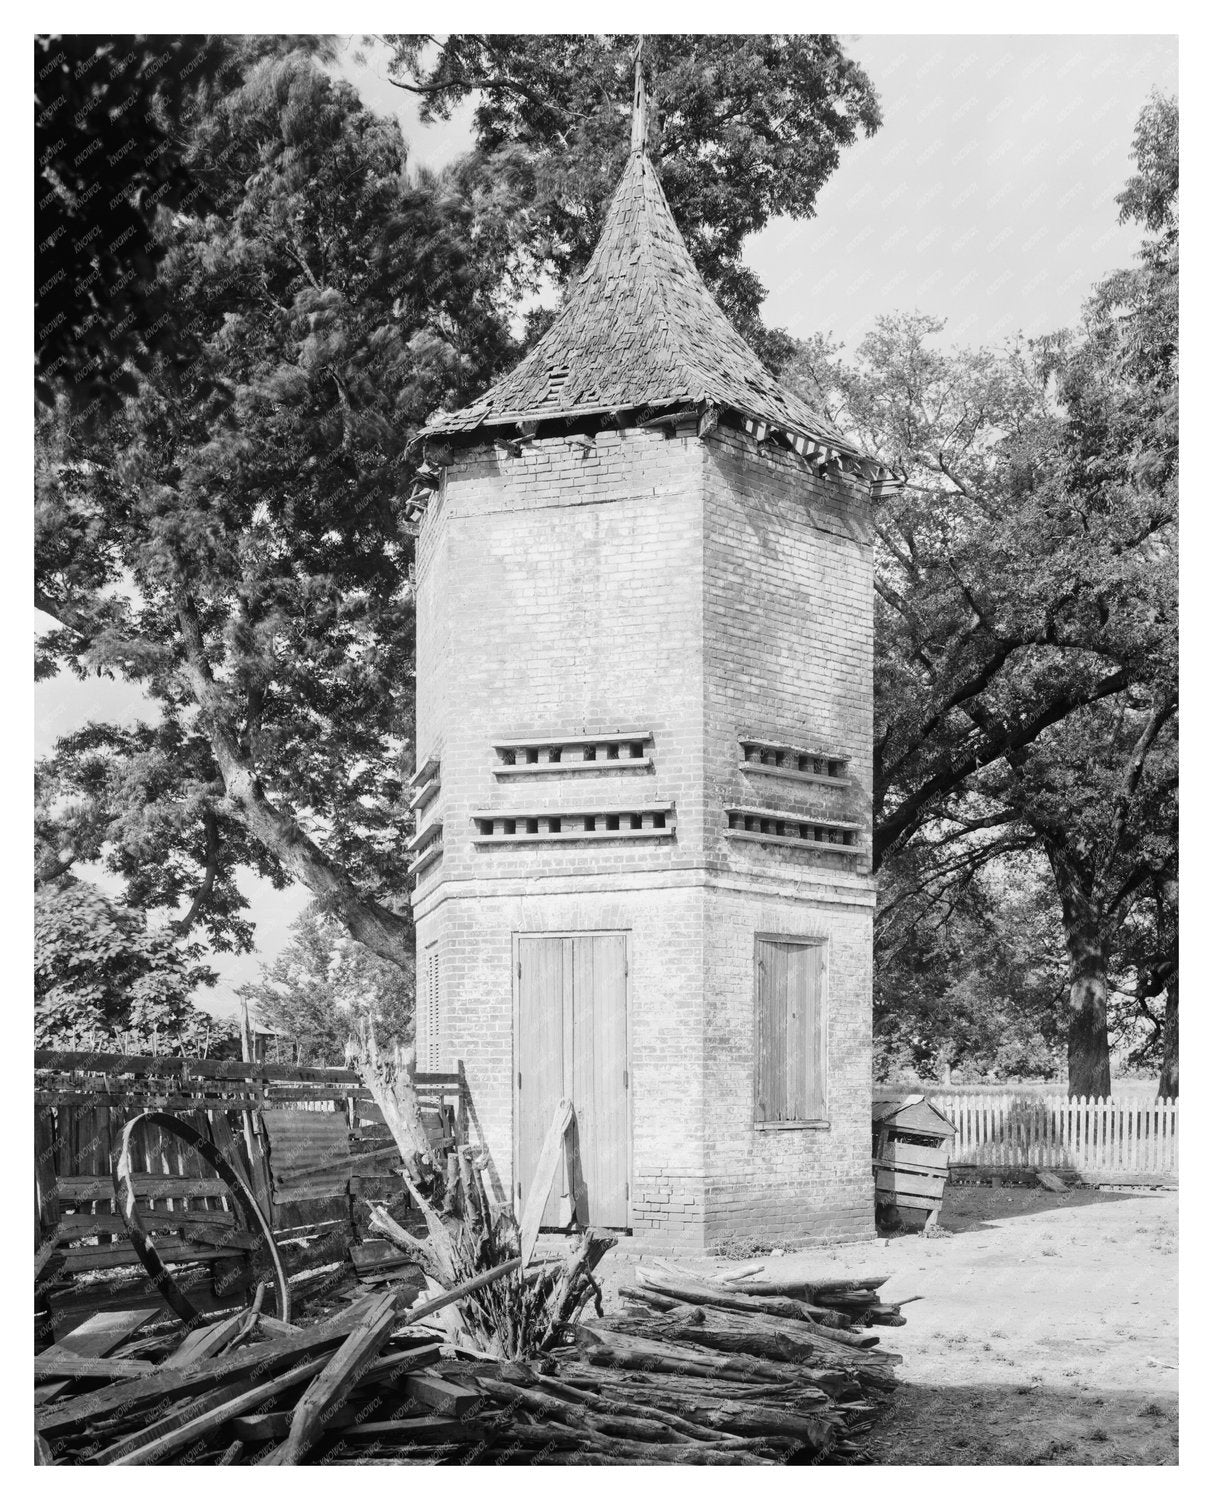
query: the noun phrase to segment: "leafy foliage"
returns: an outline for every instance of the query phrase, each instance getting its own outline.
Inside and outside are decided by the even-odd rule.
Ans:
[[[187,371],[157,358],[136,397],[86,442],[45,423],[37,495],[38,603],[65,627],[43,640],[44,670],[113,671],[141,682],[161,712],[158,721],[129,732],[94,728],[64,744],[44,767],[46,844],[72,846],[56,808],[73,807],[134,901],[170,907],[206,888],[204,923],[213,942],[248,943],[231,874],[243,862],[274,880],[304,879],[336,909],[361,913],[364,935],[394,953],[412,930],[395,909],[405,888],[401,767],[412,734],[411,540],[398,521],[400,495],[416,456],[412,438],[429,410],[465,395],[511,348],[488,274],[472,257],[471,209],[442,179],[408,176],[398,126],[365,112],[349,87],[332,83],[303,53],[260,61],[240,86],[214,101],[194,119],[184,159],[202,172],[222,214],[177,216],[158,277],[164,295],[189,310],[199,357]]]
[[[184,363],[196,352],[175,306],[154,273],[166,250],[162,236],[170,214],[214,208],[199,170],[182,149],[182,124],[214,90],[232,86],[243,68],[259,56],[307,44],[306,38],[62,34],[35,36],[35,389],[43,403],[68,402],[76,422],[115,408],[119,396],[137,391],[137,373],[149,369],[153,353]]]
[[[210,1043],[229,1036],[231,1029],[198,1009],[190,998],[199,986],[214,984],[214,973],[199,963],[201,948],[183,944],[169,931],[149,929],[144,914],[118,903],[87,882],[70,880],[38,890],[35,905],[35,1036],[37,1045],[202,1056]]]
[[[1157,229],[1136,266],[1096,287],[1079,331],[1005,349],[944,352],[936,342],[944,324],[920,314],[880,319],[851,362],[821,337],[801,347],[790,371],[797,382],[906,480],[877,502],[877,631],[874,841],[877,864],[889,872],[880,897],[886,918],[907,900],[939,915],[971,904],[977,871],[1034,849],[1048,859],[1069,960],[1069,1081],[1080,1093],[1108,1093],[1108,977],[1135,990],[1139,1013],[1177,971],[1173,958],[1177,826],[1176,317],[1177,227],[1170,199],[1177,177],[1167,156],[1176,139],[1173,105],[1156,99],[1144,110],[1137,139],[1140,172],[1122,197],[1122,208]],[[929,946],[917,955],[934,976],[933,990],[954,997],[960,956]],[[1126,978],[1115,947],[1131,916],[1136,950],[1152,977]],[[1143,938],[1136,904],[1154,915],[1155,939]]]
[[[411,1043],[414,1024],[414,975],[375,957],[313,903],[292,924],[292,938],[271,965],[264,966],[260,979],[239,989],[255,1020],[288,1036],[297,1046],[300,1063],[337,1066],[344,1064],[346,1042],[370,1021],[380,1043]]]
[[[662,185],[699,270],[729,316],[756,345],[763,343],[759,308],[765,289],[742,263],[744,240],[778,214],[811,218],[820,189],[839,164],[842,149],[882,124],[878,100],[870,80],[831,35],[663,34],[645,38],[644,59],[651,104],[650,150],[661,171]],[[512,269],[521,284],[531,287],[545,270],[561,284],[588,261],[629,147],[635,36],[570,34],[453,34],[438,41],[432,36],[389,35],[394,80],[422,97],[422,118],[446,118],[454,105],[473,97],[477,154],[466,169],[483,191],[512,199],[510,221],[525,224],[525,236],[510,243]]]
[[[874,1073],[878,1081],[902,1082],[950,1074],[954,1082],[974,1082],[984,1078],[1052,1078],[1063,1064],[1065,971],[1062,936],[1047,871],[1039,857],[1029,853],[974,871],[945,901],[922,889],[913,870],[904,871],[898,858],[890,861],[883,876],[874,1000]]]
[[[37,604],[60,624],[43,642],[39,671],[113,672],[143,684],[159,717],[130,731],[95,725],[64,743],[39,769],[40,870],[55,880],[79,858],[100,858],[133,900],[202,933],[218,948],[250,942],[234,872],[243,865],[276,882],[299,879],[379,955],[408,967],[411,927],[404,911],[402,773],[410,763],[412,719],[411,541],[398,516],[417,455],[415,433],[431,409],[459,404],[517,357],[507,329],[523,263],[566,271],[594,236],[591,221],[560,251],[550,223],[487,160],[499,150],[561,161],[552,115],[522,119],[525,140],[485,121],[487,154],[440,176],[408,173],[398,127],[363,110],[350,88],[330,81],[302,49],[284,55],[253,40],[238,73],[184,104],[177,156],[201,193],[163,223],[155,294],[188,314],[192,361],[152,356],[136,395],[90,433],[67,426],[61,410],[40,424],[37,475]],[[869,84],[828,37],[731,45],[699,38],[685,60],[660,43],[653,72],[669,128],[686,133],[676,159],[695,166],[684,207],[705,248],[713,238],[711,215],[736,214],[736,185],[709,164],[748,157],[765,184],[743,221],[720,220],[721,256],[770,211],[806,211],[842,144],[877,121]],[[559,38],[503,39],[500,45],[550,80],[569,62]],[[606,82],[627,65],[624,43],[585,38],[584,77]],[[595,174],[615,172],[593,132],[579,139],[580,192],[599,209]],[[624,135],[631,77],[621,78],[608,139]],[[730,113],[713,112],[716,85]]]

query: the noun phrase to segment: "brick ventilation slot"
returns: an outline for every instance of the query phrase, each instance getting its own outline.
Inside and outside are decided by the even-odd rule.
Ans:
[[[494,744],[497,760],[492,772],[499,778],[627,771],[647,771],[654,765],[650,750],[653,738],[649,730],[631,730],[591,735],[501,740]]]
[[[676,828],[675,809],[673,803],[629,808],[512,812],[508,814],[498,810],[486,810],[472,814],[476,829],[475,842],[481,845],[541,843],[587,840],[672,838]]]
[[[821,749],[806,749],[791,745],[756,740],[744,739],[739,742],[742,754],[741,767],[746,771],[845,787],[850,785],[847,773],[848,757],[840,752]]]
[[[728,835],[735,838],[793,846],[809,846],[854,854],[860,853],[858,824],[816,819],[809,816],[789,813],[771,809],[731,808],[727,810]]]

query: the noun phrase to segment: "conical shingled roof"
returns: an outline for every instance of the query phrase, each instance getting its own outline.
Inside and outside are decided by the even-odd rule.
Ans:
[[[589,264],[570,291],[554,323],[521,363],[477,401],[453,414],[437,413],[426,427],[429,433],[454,433],[479,427],[634,408],[668,408],[702,402],[722,406],[851,455],[857,450],[823,417],[778,383],[743,340],[716,303],[694,265],[646,152],[634,149],[610,206],[603,232]]]

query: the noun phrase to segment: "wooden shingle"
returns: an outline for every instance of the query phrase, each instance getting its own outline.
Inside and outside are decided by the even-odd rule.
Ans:
[[[610,206],[601,238],[587,267],[573,285],[555,322],[520,364],[474,403],[454,413],[436,413],[429,421],[427,433],[455,433],[525,421],[649,407],[658,408],[704,402],[723,407],[848,454],[856,451],[830,422],[774,379],[721,311],[695,267],[646,152],[634,149]]]

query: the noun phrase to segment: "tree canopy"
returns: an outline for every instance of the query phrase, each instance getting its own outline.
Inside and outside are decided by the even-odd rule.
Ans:
[[[766,343],[759,312],[765,289],[743,262],[744,240],[775,216],[812,217],[818,195],[848,146],[882,124],[878,97],[870,80],[833,35],[664,34],[645,37],[643,55],[650,101],[649,151],[660,168],[662,185],[697,267],[729,316],[756,346]],[[514,204],[514,221],[526,229],[511,245],[513,274],[528,288],[546,271],[561,285],[588,262],[629,148],[635,36],[587,34],[502,34],[390,35],[392,78],[421,99],[421,119],[444,118],[464,99],[474,99],[475,154],[465,167],[470,179]]]
[[[165,912],[218,947],[250,941],[234,871],[245,865],[274,881],[301,881],[377,955],[408,968],[412,943],[403,848],[408,812],[402,789],[412,758],[412,542],[400,514],[419,455],[415,435],[428,412],[469,398],[519,355],[509,333],[521,259],[567,269],[577,248],[557,253],[549,222],[470,162],[439,175],[409,172],[401,133],[316,66],[307,46],[251,58],[236,80],[202,95],[185,111],[178,155],[205,195],[163,224],[156,293],[190,314],[182,321],[197,353],[188,364],[156,352],[133,395],[93,431],[70,427],[59,409],[40,423],[36,506],[37,604],[60,625],[42,640],[39,671],[109,672],[141,683],[159,717],[130,731],[97,724],[63,742],[40,769],[39,871],[54,880],[81,860],[101,858],[131,900]],[[786,169],[798,138],[818,183],[861,118],[876,123],[870,87],[829,38],[745,40],[732,64],[719,38],[688,41],[693,68],[662,40],[653,67],[667,122],[690,121],[701,201],[688,220],[707,244],[714,215],[739,197],[723,176],[709,192],[711,152],[742,150],[746,116]],[[713,116],[703,80],[715,66],[738,117]],[[550,38],[529,38],[545,77],[569,61]],[[594,62],[605,87],[627,50],[615,38]],[[784,191],[764,169],[761,202],[746,213],[774,212]],[[608,108],[622,143],[631,78]],[[591,136],[577,136],[575,172],[591,171]],[[534,120],[518,153],[538,156],[544,128]],[[835,120],[817,156],[814,109]],[[548,162],[560,156],[560,128],[549,116]]]
[[[902,477],[876,499],[877,605],[874,849],[877,868],[893,866],[881,902],[972,903],[975,871],[1033,850],[1048,859],[1069,959],[1068,1051],[1071,1088],[1105,1096],[1110,1086],[1107,1013],[1110,974],[1126,923],[1146,968],[1135,988],[1139,1012],[1154,1021],[1149,999],[1168,990],[1168,1057],[1175,1046],[1177,851],[1176,300],[1174,104],[1155,98],[1143,112],[1135,144],[1139,172],[1120,199],[1123,217],[1141,217],[1154,231],[1135,266],[1096,286],[1078,331],[995,350],[945,350],[938,345],[943,322],[920,314],[881,318],[850,360],[821,336],[800,346],[788,376]],[[1145,936],[1141,912],[1150,912],[1154,936]]]
[[[172,214],[214,209],[202,172],[183,146],[189,118],[216,92],[232,87],[244,69],[259,57],[306,45],[322,55],[331,50],[317,38],[59,34],[34,37],[35,129],[35,392],[44,404],[65,403],[77,423],[114,410],[121,397],[135,392],[154,355],[186,363],[197,353],[156,270],[166,250],[161,234]]]
[[[467,395],[510,349],[491,274],[473,255],[471,207],[445,179],[408,174],[399,127],[370,113],[299,52],[258,62],[241,85],[199,112],[186,151],[224,211],[176,218],[158,275],[162,292],[189,313],[199,358],[186,369],[157,356],[133,399],[87,438],[45,420],[38,470],[36,603],[63,627],[42,640],[42,670],[112,671],[143,684],[160,718],[131,732],[95,726],[64,744],[42,771],[47,790],[41,829],[45,848],[101,852],[135,900],[169,907],[205,894],[199,919],[216,941],[246,942],[231,874],[242,863],[277,881],[302,880],[381,954],[407,964],[412,935],[404,900],[402,777],[411,751],[412,675],[411,539],[400,524],[400,499],[418,455],[412,438],[428,411]]]
[[[151,930],[143,913],[117,902],[87,882],[72,879],[40,888],[35,900],[35,1038],[37,1046],[201,1056],[231,1036],[233,1028],[198,1009],[191,997],[198,987],[213,985],[215,973],[200,963],[201,947],[182,943],[170,930]]]
[[[142,684],[155,715],[133,729],[94,724],[63,740],[37,773],[38,879],[51,888],[92,860],[121,881],[126,903],[172,922],[171,941],[246,948],[252,937],[236,871],[305,884],[330,918],[407,977],[413,961],[403,848],[413,744],[411,535],[401,519],[426,415],[476,395],[521,352],[509,329],[521,296],[585,263],[626,148],[634,41],[619,36],[389,36],[394,77],[434,116],[475,99],[475,150],[442,174],[411,171],[400,132],[317,66],[314,38],[173,42],[168,72],[137,39],[76,39],[63,55],[42,52],[39,109],[87,95],[82,139],[39,158],[54,179],[47,253],[78,258],[45,294],[83,299],[46,322],[36,472],[36,604],[58,623],[41,642],[37,671],[108,672]],[[645,43],[662,182],[698,265],[734,319],[817,405],[904,479],[873,497],[878,546],[874,854],[885,883],[883,928],[917,964],[946,965],[957,1011],[975,1017],[1001,965],[1025,950],[1009,937],[959,972],[955,935],[1015,909],[998,883],[1002,860],[1045,859],[1053,874],[1068,960],[1069,1036],[1105,1034],[1109,975],[1172,1043],[1177,1034],[1175,806],[1178,163],[1175,102],[1154,98],[1141,115],[1120,213],[1146,231],[1139,262],[1096,286],[1077,331],[998,349],[944,350],[941,319],[884,315],[852,356],[820,336],[795,347],[760,330],[760,288],[740,262],[744,238],[776,214],[808,215],[844,147],[881,123],[873,86],[833,37],[662,36]],[[147,161],[132,147],[105,168],[129,177],[90,230],[99,195],[60,171],[62,153],[121,147],[146,106]],[[87,370],[127,372],[87,425],[72,419]],[[131,278],[108,213],[156,232]],[[170,343],[127,316],[125,298],[176,311]],[[927,943],[915,914],[951,904],[952,930]],[[1025,980],[1001,998],[1027,1014],[1045,990]],[[1056,1041],[1041,1010],[1040,1046]]]
[[[345,1044],[370,1022],[380,1043],[411,1043],[414,1023],[414,986],[412,970],[381,960],[351,938],[344,928],[313,903],[293,922],[289,942],[271,964],[262,966],[260,978],[238,990],[254,1019],[292,1039],[302,1064],[341,1066],[345,1061]]]

